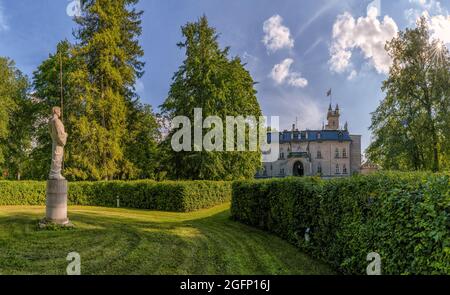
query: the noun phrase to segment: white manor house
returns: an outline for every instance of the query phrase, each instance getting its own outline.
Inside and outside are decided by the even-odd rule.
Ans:
[[[338,104],[334,111],[330,103],[327,115],[327,125],[323,126],[321,130],[298,130],[294,124],[291,131],[286,130],[279,133],[280,154],[277,161],[264,163],[262,170],[257,173],[256,178],[264,178],[294,176],[321,176],[325,178],[338,177],[346,177],[356,173],[360,173],[361,165],[361,135],[353,135],[349,133],[347,122],[342,129],[339,122],[340,113]],[[272,133],[267,134],[270,143]]]

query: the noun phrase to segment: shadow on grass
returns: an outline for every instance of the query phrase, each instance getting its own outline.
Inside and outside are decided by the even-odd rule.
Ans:
[[[104,210],[91,207],[87,210],[70,210],[70,219],[75,225],[75,229],[68,231],[38,231],[36,225],[41,216],[19,212],[4,213],[0,218],[0,250],[0,272],[4,274],[64,274],[67,266],[66,256],[70,252],[79,252],[82,258],[82,274],[331,274],[330,269],[325,265],[309,258],[292,245],[269,233],[230,220],[229,211],[225,209],[214,214],[196,219],[196,213],[167,213],[139,210]],[[192,219],[176,220],[176,216],[192,216]],[[157,221],[159,214],[164,215],[164,221]]]

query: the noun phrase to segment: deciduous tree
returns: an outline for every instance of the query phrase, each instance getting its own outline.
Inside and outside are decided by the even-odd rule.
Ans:
[[[31,150],[31,138],[33,118],[33,111],[31,101],[27,94],[29,87],[29,82],[27,77],[22,74],[22,72],[15,67],[14,62],[6,58],[0,58],[0,166],[9,178],[13,178],[20,179],[29,154]]]
[[[380,164],[385,168],[392,169],[413,170],[428,170],[437,171],[449,168],[450,148],[450,118],[448,114],[450,110],[450,54],[445,45],[439,40],[431,39],[426,19],[422,18],[414,29],[407,29],[387,44],[386,48],[393,61],[389,75],[382,88],[386,95],[378,108],[372,115],[372,123],[371,128],[375,139],[369,147],[367,151],[370,160]]]

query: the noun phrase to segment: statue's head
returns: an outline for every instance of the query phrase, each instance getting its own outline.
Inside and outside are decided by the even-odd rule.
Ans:
[[[62,117],[61,116],[61,108],[59,107],[53,107],[52,110],[52,115],[57,115],[58,118]]]

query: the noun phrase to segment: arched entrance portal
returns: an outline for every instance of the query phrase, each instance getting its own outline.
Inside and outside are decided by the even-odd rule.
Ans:
[[[301,161],[296,161],[293,167],[293,175],[299,177],[305,176],[304,175],[304,167]]]

